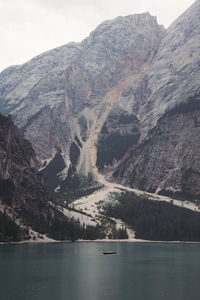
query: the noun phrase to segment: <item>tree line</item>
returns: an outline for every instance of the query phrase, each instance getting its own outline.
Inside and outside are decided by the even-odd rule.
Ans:
[[[176,241],[200,241],[200,214],[197,212],[191,211],[185,208],[178,207],[170,203],[159,201],[155,201],[149,200],[147,196],[139,196],[134,193],[128,192],[124,192],[118,196],[118,204],[114,206],[108,205],[105,209],[106,215],[116,218],[119,218],[132,227],[135,232],[136,238],[151,240]]]

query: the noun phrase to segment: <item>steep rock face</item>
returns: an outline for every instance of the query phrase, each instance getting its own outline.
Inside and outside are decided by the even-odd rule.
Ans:
[[[89,239],[101,238],[105,236],[104,232],[96,225],[97,223],[92,221],[90,217],[79,214],[69,210],[65,210],[48,201],[48,197],[37,168],[37,163],[35,153],[30,143],[25,139],[23,134],[19,130],[12,122],[11,117],[5,117],[0,114],[0,242],[8,242],[32,239],[30,240],[42,241],[45,237],[45,241],[64,240]],[[77,217],[82,220],[81,224],[77,223]]]
[[[83,41],[83,50],[81,54],[76,60],[74,64],[67,69],[66,84],[66,93],[68,97],[69,106],[73,112],[78,112],[86,107],[97,105],[110,89],[116,86],[121,81],[131,75],[140,73],[145,63],[149,62],[154,53],[157,49],[164,31],[162,27],[157,24],[156,19],[148,14],[134,15],[126,17],[119,17],[113,20],[105,22],[97,27],[95,31],[90,34],[89,38]]]
[[[71,176],[77,172],[83,176],[90,176],[95,168],[97,155],[94,146],[98,140],[98,136],[105,121],[113,109],[115,115],[115,104],[125,87],[140,74],[144,71],[151,62],[158,48],[164,33],[164,27],[157,25],[156,18],[146,14],[119,17],[113,20],[104,22],[95,30],[80,44],[71,43],[62,47],[40,55],[24,65],[8,68],[0,74],[0,110],[4,113],[11,113],[16,125],[20,127],[33,145],[46,178],[50,178],[47,172],[47,165],[52,161],[56,161],[60,154],[59,164],[60,168],[58,174],[53,174],[59,190],[59,181]]]
[[[69,139],[69,127],[66,122],[65,95],[65,69],[70,63],[80,52],[80,48],[79,44],[71,43],[68,45],[52,50],[33,59],[27,63],[21,66],[12,67],[5,70],[1,73],[0,80],[1,112],[5,114],[11,113],[13,117],[15,124],[22,129],[25,134],[33,144],[39,159],[42,160],[50,157],[55,154],[55,146],[58,144],[64,148]],[[59,125],[57,121],[59,118]]]
[[[114,174],[124,182],[138,188],[151,191],[169,190],[178,193],[199,195],[199,167],[198,163],[199,158],[198,143],[199,130],[198,123],[198,109],[190,112],[190,101],[199,101],[200,87],[200,70],[199,66],[200,42],[200,1],[198,0],[176,21],[171,25],[162,41],[157,53],[152,63],[146,71],[142,74],[141,78],[131,84],[123,91],[120,103],[131,109],[137,115],[140,122],[140,146],[133,148],[128,159],[122,162],[118,170]],[[184,103],[188,104],[188,112],[186,111],[170,115],[166,112],[172,111]]]
[[[148,130],[154,127],[157,121],[166,111],[183,102],[200,91],[200,84],[199,80],[200,76],[200,70],[199,66],[200,62],[199,58],[200,48],[200,1],[198,0],[169,27],[151,64],[143,73],[141,77],[134,81],[123,91],[120,103],[129,108],[138,116],[142,127],[143,137],[147,134]]]
[[[47,200],[47,195],[42,183],[40,175],[37,172],[37,163],[34,151],[31,146],[31,145],[24,137],[18,129],[12,124],[11,118],[0,115],[0,200],[19,211],[26,212],[39,219],[47,221],[49,213],[50,213]]]
[[[81,180],[85,186],[87,181],[98,180],[98,169],[102,170],[116,168],[120,165],[114,175],[120,181],[142,189],[155,191],[170,190],[198,195],[199,191],[195,186],[198,182],[197,170],[193,166],[193,158],[197,161],[197,156],[189,149],[195,145],[199,127],[192,127],[193,119],[197,117],[197,112],[181,113],[171,117],[167,112],[172,111],[183,103],[189,102],[200,94],[200,70],[199,66],[200,40],[200,1],[198,0],[166,30],[157,24],[156,19],[148,14],[121,17],[102,23],[80,44],[72,43],[41,55],[22,66],[8,68],[0,74],[0,110],[5,113],[11,113],[15,122],[24,132],[27,138],[32,142],[37,154],[46,184],[52,192],[64,189],[66,185],[76,188]],[[191,138],[183,127],[184,121],[193,133]],[[186,165],[183,158],[190,154]],[[185,147],[188,138],[191,146]],[[170,152],[163,150],[169,146]],[[171,135],[171,131],[175,131],[175,135]],[[177,128],[172,130],[171,125]],[[170,153],[174,154],[169,158]]]
[[[122,178],[122,182],[131,186],[153,192],[159,192],[171,194],[175,194],[184,198],[200,198],[200,162],[199,158],[200,136],[200,96],[195,96],[187,102],[179,105],[162,116],[155,127],[148,133],[147,137],[142,144],[135,148],[127,159],[122,164],[116,172],[115,175]]]
[[[128,150],[132,145],[136,145],[139,139],[140,135],[139,126],[139,122],[138,118],[134,115],[124,110],[120,107],[115,107],[110,113],[107,118],[98,136],[97,151],[97,166],[100,170],[113,165],[114,161],[118,162],[117,161],[123,157],[123,156]]]

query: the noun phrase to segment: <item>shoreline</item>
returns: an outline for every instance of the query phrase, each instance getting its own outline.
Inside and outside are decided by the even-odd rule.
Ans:
[[[129,239],[109,239],[111,240],[104,239],[100,240],[99,239],[95,240],[80,240],[74,241],[79,243],[82,242],[118,242],[135,243],[168,243],[185,244],[200,244],[200,240],[199,242],[195,241],[161,241],[147,240],[137,239],[133,240]]]
[[[112,242],[117,243],[117,242],[130,243],[164,243],[183,244],[200,244],[200,241],[157,241],[151,240],[133,239],[98,239],[94,240],[77,240],[73,241],[67,240],[62,241],[58,240],[45,240],[47,241],[42,240],[36,241],[32,240],[28,240],[16,242],[0,242],[0,246],[3,245],[10,245],[29,244],[40,244],[59,243],[97,243],[104,242],[108,243]]]

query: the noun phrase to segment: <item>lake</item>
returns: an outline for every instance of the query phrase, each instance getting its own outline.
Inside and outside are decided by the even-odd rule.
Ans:
[[[0,245],[0,300],[101,300],[155,300],[159,299],[176,300],[195,300],[200,298],[200,244],[168,243],[143,243],[121,242],[79,242],[75,243],[24,244]],[[116,251],[118,255],[103,255],[103,251]]]

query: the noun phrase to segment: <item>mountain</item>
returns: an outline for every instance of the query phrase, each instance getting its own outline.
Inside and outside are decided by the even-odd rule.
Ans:
[[[140,189],[155,193],[159,193],[171,196],[175,195],[184,199],[190,200],[199,199],[200,195],[199,150],[200,124],[199,112],[200,108],[200,96],[195,96],[186,103],[184,103],[167,112],[157,121],[157,125],[150,131],[142,143],[130,151],[128,157],[123,161],[114,174],[122,182]]]
[[[0,73],[0,109],[3,114],[11,114],[16,125],[20,127],[35,149],[45,184],[49,192],[55,196],[72,201],[70,191],[75,191],[78,197],[99,188],[104,183],[100,171],[106,177],[132,187],[152,192],[173,193],[194,197],[199,196],[199,156],[198,152],[199,122],[198,109],[200,86],[199,52],[200,48],[200,1],[198,0],[166,30],[149,13],[132,15],[107,21],[98,26],[82,43],[71,43],[38,56],[23,65],[11,67]]]
[[[93,239],[103,236],[100,228],[96,228],[96,223],[90,221],[91,218],[85,218],[84,226],[72,219],[73,212],[68,213],[69,217],[67,216],[54,205],[50,203],[47,193],[43,185],[41,176],[38,172],[35,153],[30,143],[25,139],[23,134],[19,130],[12,122],[11,117],[5,117],[0,114],[0,242],[5,242],[35,239],[53,241],[52,239],[47,238],[44,234],[56,240],[74,240],[78,238]]]
[[[46,220],[47,222],[49,212],[48,207],[47,195],[42,183],[41,177],[37,171],[37,162],[34,151],[30,143],[25,139],[23,135],[12,122],[11,118],[0,115],[0,191],[1,201],[8,205],[13,207],[17,210],[23,210],[37,218]]]
[[[126,101],[134,103],[135,110],[139,115],[141,127],[143,135],[139,145],[130,151],[124,162],[122,162],[115,174],[121,181],[134,187],[153,192],[162,192],[170,194],[174,193],[183,197],[200,197],[199,148],[199,141],[200,129],[199,125],[200,89],[200,62],[199,58],[200,50],[200,1],[196,1],[192,7],[187,11],[171,25],[161,43],[158,51],[151,65],[144,73],[139,82],[134,82],[124,93],[122,101]]]
[[[34,151],[30,143],[25,139],[23,135],[12,122],[11,117],[5,117],[0,114],[0,224],[0,241],[18,241],[22,239],[29,239],[31,236],[27,226],[35,225],[38,223],[50,224],[54,216],[54,211],[49,207],[47,194],[43,186],[41,177],[37,171],[37,162]],[[39,228],[39,232],[41,232],[42,228]],[[32,220],[34,220],[34,225]]]
[[[63,185],[76,185],[76,181],[81,182],[91,181],[93,178],[96,156],[95,150],[91,149],[103,125],[124,87],[148,66],[158,48],[164,33],[163,27],[158,25],[155,18],[147,14],[119,17],[113,20],[104,22],[80,44],[71,43],[38,56],[22,66],[14,66],[3,71],[0,75],[0,94],[1,112],[5,114],[10,113],[16,125],[20,127],[33,145],[43,171],[46,185],[52,190],[60,189],[60,181],[65,181]],[[129,129],[125,129],[125,135],[129,139],[128,144],[122,152],[120,156],[124,154],[131,142],[132,130],[132,124]],[[127,114],[127,110],[122,109],[122,114]]]

